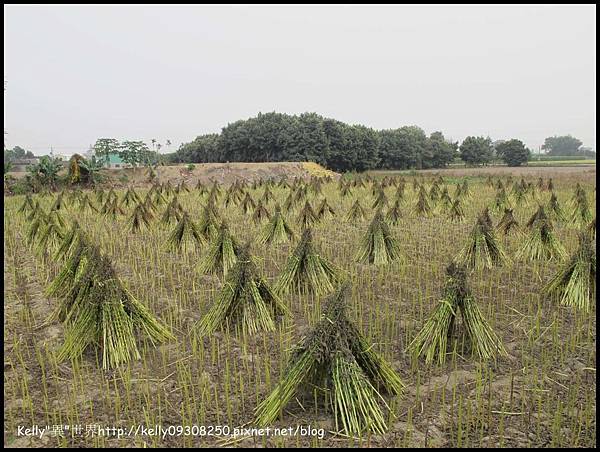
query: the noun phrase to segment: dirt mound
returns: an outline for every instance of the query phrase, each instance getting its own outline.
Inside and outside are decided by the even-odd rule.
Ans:
[[[229,184],[237,180],[241,180],[250,182],[260,179],[277,179],[286,178],[291,179],[298,177],[305,179],[315,176],[329,176],[339,178],[339,174],[328,170],[313,162],[279,162],[275,163],[210,163],[194,164],[193,169],[189,170],[187,164],[159,167],[157,172],[159,182],[164,183],[168,181],[174,185],[184,181],[188,185],[195,185],[199,180],[203,183],[209,183],[213,181],[224,184]],[[105,172],[116,185],[126,185],[143,186],[149,184],[148,169],[144,168],[130,168],[128,169],[112,169]]]

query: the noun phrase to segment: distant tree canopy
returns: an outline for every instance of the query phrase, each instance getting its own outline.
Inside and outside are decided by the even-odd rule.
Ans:
[[[238,161],[256,162],[295,161],[314,161],[337,171],[362,171],[376,168],[397,169],[442,167],[451,162],[456,156],[457,143],[448,142],[441,132],[435,132],[428,138],[423,130],[415,126],[380,131],[360,125],[349,125],[337,120],[323,117],[315,113],[304,113],[300,115],[273,113],[260,113],[255,117],[230,123],[219,134],[201,135],[190,143],[184,144],[169,158],[173,162],[190,162],[194,163]]]
[[[546,151],[548,155],[570,156],[596,154],[593,152],[582,149],[583,141],[569,135],[564,136],[555,136],[546,138],[544,143],[541,148]]]
[[[19,146],[16,146],[11,149],[4,149],[4,162],[12,162],[16,160],[25,159],[30,159],[35,158],[34,154],[30,151],[27,151]]]
[[[500,158],[509,166],[513,166],[514,167],[519,166],[528,161],[530,155],[530,151],[519,139],[512,139],[510,140],[501,142],[496,147],[496,155]]]

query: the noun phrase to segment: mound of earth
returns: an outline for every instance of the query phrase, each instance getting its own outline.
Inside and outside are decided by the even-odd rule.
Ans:
[[[337,179],[341,175],[312,162],[236,163],[204,163],[194,164],[193,169],[189,170],[187,164],[168,166],[162,166],[157,169],[158,181],[162,183],[170,182],[173,186],[183,181],[188,185],[194,186],[199,180],[203,183],[210,183],[214,181],[223,184],[230,184],[237,180],[252,182],[261,179],[272,179],[279,180],[283,178],[293,179],[297,177],[307,179],[313,176],[330,176]],[[117,185],[124,185],[143,186],[149,183],[148,168],[129,168],[127,169],[112,169],[103,171]]]

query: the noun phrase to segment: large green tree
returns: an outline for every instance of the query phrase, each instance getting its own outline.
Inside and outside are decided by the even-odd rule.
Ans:
[[[492,140],[488,137],[479,137],[469,136],[460,144],[460,157],[466,164],[475,165],[487,164],[493,160],[493,153]]]
[[[423,162],[429,158],[424,155],[428,152],[427,145],[427,137],[424,131],[420,128],[416,126],[407,126],[396,129],[383,130],[379,132],[380,140],[379,156],[381,168],[390,169],[395,169],[422,168],[428,165]]]
[[[582,141],[570,135],[566,135],[564,136],[555,136],[546,138],[542,147],[549,155],[553,155],[568,156],[577,155],[581,152],[579,150],[583,143]]]
[[[515,167],[520,166],[528,161],[531,153],[529,149],[525,147],[522,141],[515,139],[501,142],[496,147],[496,155],[504,161],[509,166]]]
[[[107,163],[108,163],[110,154],[119,153],[121,145],[120,145],[119,141],[113,138],[98,138],[96,142],[92,148],[96,156],[100,159]]]
[[[446,140],[442,132],[433,132],[428,139],[426,145],[428,159],[423,162],[423,166],[426,168],[442,168],[453,162],[458,155],[457,149],[458,147],[458,143]]]

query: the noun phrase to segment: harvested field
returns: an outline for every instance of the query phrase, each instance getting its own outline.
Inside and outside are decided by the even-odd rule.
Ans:
[[[472,168],[454,168],[419,170],[418,174],[439,174],[443,176],[461,177],[464,176],[493,176],[512,175],[516,177],[524,176],[533,177],[548,177],[561,175],[580,177],[590,181],[596,177],[596,165],[560,166],[525,166],[519,167],[495,166]],[[370,171],[369,174],[378,175],[395,174],[408,173],[408,171]]]
[[[66,192],[59,213],[65,221],[64,234],[75,219],[96,247],[108,257],[121,284],[174,334],[174,339],[154,344],[142,330],[135,331],[140,358],[103,370],[101,348],[93,342],[78,358],[56,359],[71,327],[68,321],[47,321],[63,298],[44,293],[66,263],[53,257],[57,245],[41,246],[37,237],[29,241],[34,218],[24,196],[4,197],[4,389],[5,447],[195,447],[216,446],[259,447],[594,447],[596,443],[596,323],[595,287],[589,313],[541,296],[541,290],[566,261],[559,259],[533,261],[515,258],[529,232],[525,225],[541,204],[547,206],[552,195],[547,186],[552,177],[553,191],[568,217],[554,222],[556,238],[570,255],[577,249],[578,232],[588,224],[572,222],[574,192],[579,183],[589,204],[589,214],[595,217],[595,168],[545,168],[450,170],[372,179],[363,175],[350,180],[346,189],[336,179],[289,182],[291,188],[257,180],[278,175],[279,163],[270,169],[253,173],[257,182],[231,186],[223,165],[199,166],[176,194],[176,169],[166,168],[162,204],[154,190],[150,197],[154,209],[148,227],[132,228],[133,211],[146,197],[149,187],[135,188],[140,201],[131,201],[126,189],[114,190],[124,214],[103,214],[100,191]],[[227,284],[221,269],[213,273],[199,271],[199,263],[207,257],[215,236],[196,247],[192,237],[183,248],[172,248],[176,220],[163,224],[167,203],[176,198],[193,223],[201,228],[212,196],[218,220],[226,220],[232,237],[241,244],[249,242],[258,275],[275,288],[300,238],[306,200],[316,212],[325,198],[334,213],[311,221],[314,253],[330,262],[351,286],[347,301],[348,319],[363,334],[370,348],[388,362],[405,386],[400,394],[377,399],[386,429],[381,434],[366,430],[349,438],[336,418],[336,410],[313,389],[293,396],[270,427],[293,428],[293,434],[233,434],[235,428],[254,427],[255,409],[286,375],[292,347],[318,323],[330,290],[318,295],[295,288],[280,296],[289,313],[273,329],[241,334],[229,326],[199,337],[194,327],[214,307]],[[504,214],[494,207],[499,183],[504,184],[518,227],[514,233],[496,238],[509,260],[503,265],[469,271],[468,284],[480,312],[507,352],[485,360],[475,353],[463,335],[446,351],[444,363],[429,363],[407,350],[440,302],[447,283],[446,268],[468,242],[477,218],[487,206],[495,228]],[[357,257],[377,210],[378,202],[387,226],[382,226],[396,242],[399,258],[389,251],[389,263],[378,265],[366,249],[364,264]],[[268,220],[253,221],[254,208],[245,208],[245,194],[273,215],[277,203],[294,236],[280,244],[262,241]],[[39,436],[18,435],[19,426],[69,425],[72,429]],[[465,219],[454,222],[442,200],[445,189],[452,201],[458,200]],[[57,193],[31,198],[46,215],[57,200]],[[138,426],[174,426],[165,436],[139,432]],[[357,200],[362,206],[366,218],[347,219]],[[415,209],[422,191],[431,210],[422,215]],[[302,165],[289,163],[282,173],[306,175]],[[123,429],[121,434],[98,434],[99,428]],[[312,434],[300,435],[296,426],[312,427]],[[215,187],[208,182],[211,175],[226,184]],[[85,194],[96,210],[82,207]],[[304,191],[287,210],[287,199]],[[398,217],[388,216],[398,199]],[[177,432],[177,426],[199,429]],[[238,168],[254,168],[253,164],[239,164]],[[403,196],[397,195],[403,180]]]

